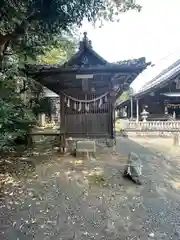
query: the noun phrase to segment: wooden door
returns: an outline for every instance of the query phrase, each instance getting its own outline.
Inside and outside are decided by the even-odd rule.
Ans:
[[[82,104],[80,109],[76,105],[76,109],[74,108],[73,103],[69,106],[69,108],[66,107],[65,116],[65,131],[67,136],[72,137],[101,137],[110,136],[111,134],[111,126],[110,122],[111,110],[110,106],[109,101],[105,101],[107,102],[102,103],[101,107],[99,107],[99,102],[94,103],[90,104],[88,112],[86,109],[85,104]],[[89,94],[85,96],[84,97],[83,99],[87,100],[88,99],[94,99],[96,98],[95,94]],[[77,95],[73,97],[77,99],[82,99],[82,95],[81,98]]]

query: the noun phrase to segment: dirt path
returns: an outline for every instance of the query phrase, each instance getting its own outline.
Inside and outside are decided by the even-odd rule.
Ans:
[[[17,240],[47,240],[94,239],[98,240],[106,239],[110,240],[141,239],[143,240],[148,239],[180,239],[179,230],[179,225],[180,207],[178,202],[180,198],[179,191],[177,187],[178,180],[174,177],[180,173],[163,155],[154,156],[157,154],[138,144],[127,139],[117,138],[117,149],[122,155],[115,154],[109,150],[103,148],[99,149],[99,153],[96,160],[86,161],[76,161],[71,157],[62,157],[55,153],[50,149],[46,148],[37,149],[33,156],[28,156],[29,161],[31,159],[36,162],[34,171],[30,171],[28,175],[12,178],[10,183],[6,185],[0,207],[1,219],[0,232],[0,239]],[[139,154],[143,160],[144,169],[143,186],[136,186],[122,178],[123,166],[126,160],[125,157],[131,150]]]

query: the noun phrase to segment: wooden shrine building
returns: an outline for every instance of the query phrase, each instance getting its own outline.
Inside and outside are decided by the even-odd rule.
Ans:
[[[177,60],[171,65],[166,69],[161,72],[147,84],[137,93],[130,98],[124,101],[117,104],[116,109],[120,110],[125,109],[127,113],[127,118],[133,119],[137,121],[142,120],[141,115],[144,109],[148,112],[148,116],[147,120],[160,121],[165,121],[173,119],[180,120],[180,60]]]
[[[109,63],[95,52],[92,47],[91,41],[88,40],[86,32],[84,33],[84,37],[79,46],[79,50],[77,52],[69,61],[62,65],[28,65],[26,70],[27,76],[31,77],[46,87],[60,96],[60,132],[62,140],[61,144],[65,144],[65,138],[71,137],[80,138],[98,138],[102,137],[113,138],[114,136],[113,130],[114,126],[114,104],[117,98],[121,95],[123,91],[127,89],[132,82],[148,65],[144,58],[113,63]]]

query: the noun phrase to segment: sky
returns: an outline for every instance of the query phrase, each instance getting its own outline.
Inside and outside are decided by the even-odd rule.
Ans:
[[[180,4],[180,0],[136,0],[142,7],[141,12],[131,11],[121,14],[120,23],[111,23],[105,22],[104,27],[100,28],[98,27],[94,28],[91,24],[84,22],[82,29],[79,31],[82,33],[86,31],[90,40],[92,41],[92,45],[94,50],[108,61],[113,62],[142,57],[146,57],[146,61],[150,61],[156,66],[147,68],[143,73],[139,75],[133,83],[132,86],[137,93],[145,83],[149,81],[167,67],[174,62],[180,57]]]
[[[87,31],[88,37],[92,42],[92,45],[95,51],[107,60],[111,62],[142,57],[146,57],[147,61],[150,61],[157,66],[146,70],[137,78],[133,84],[133,88],[138,91],[144,83],[150,80],[162,70],[180,57],[180,32],[179,28],[180,22],[180,0],[138,0],[137,2],[143,7],[140,13],[135,11],[130,11],[121,15],[120,23],[110,23],[106,22],[102,28],[94,27],[91,24],[84,22],[81,32]]]

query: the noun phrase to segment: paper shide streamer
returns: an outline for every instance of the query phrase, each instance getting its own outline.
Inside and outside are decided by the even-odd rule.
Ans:
[[[78,111],[80,112],[82,108],[82,105],[80,101]]]

